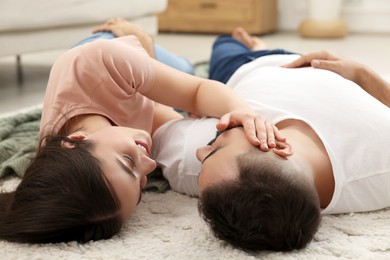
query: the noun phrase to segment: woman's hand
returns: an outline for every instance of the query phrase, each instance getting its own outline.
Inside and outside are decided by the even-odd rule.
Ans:
[[[94,28],[91,33],[94,33],[106,31],[110,32],[116,36],[116,37],[120,37],[124,36],[131,35],[145,34],[142,28],[138,25],[131,23],[125,19],[118,17],[119,18],[114,18],[110,19],[103,24]]]
[[[324,69],[332,71],[338,74],[347,79],[359,84],[359,75],[358,71],[363,68],[363,65],[359,63],[353,61],[336,55],[327,51],[321,51],[319,52],[315,52],[304,55],[292,62],[283,66],[285,68],[296,68],[300,67],[311,66],[315,68]]]
[[[222,116],[217,125],[217,129],[221,131],[233,127],[242,125],[247,137],[251,144],[255,146],[259,146],[262,151],[267,151],[271,148],[276,147],[275,139],[282,142],[287,140],[281,136],[277,127],[264,117],[257,114],[252,110],[248,108],[238,108],[229,113]]]
[[[130,22],[125,19],[119,17],[110,19],[102,25],[96,27],[91,31],[94,33],[106,31],[106,32],[110,32],[116,36],[116,37],[120,37],[124,36],[133,35],[137,37],[143,47],[152,58],[155,58],[154,46],[152,37],[145,32],[140,26]]]

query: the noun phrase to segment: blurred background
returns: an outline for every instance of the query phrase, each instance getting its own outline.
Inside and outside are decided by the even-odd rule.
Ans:
[[[390,75],[390,0],[208,0],[49,0],[0,0],[0,114],[41,103],[51,66],[58,57],[79,40],[89,35],[92,28],[113,17],[122,17],[141,25],[154,39],[156,43],[173,52],[188,58],[193,63],[208,61],[212,43],[219,34],[229,33],[235,26],[241,26],[264,40],[269,48],[282,48],[301,53],[322,50],[328,50],[364,63],[386,77]]]

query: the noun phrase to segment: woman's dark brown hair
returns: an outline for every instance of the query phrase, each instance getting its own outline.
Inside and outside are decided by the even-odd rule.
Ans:
[[[35,157],[28,166],[22,179],[15,191],[0,194],[0,239],[16,242],[29,243],[47,243],[77,241],[82,243],[92,240],[107,239],[118,233],[122,225],[122,220],[120,216],[120,205],[111,187],[107,181],[100,167],[99,161],[91,154],[94,145],[90,142],[73,140],[63,136],[53,136],[45,139],[45,144],[40,146]],[[74,144],[74,148],[67,148],[62,145],[63,140]]]

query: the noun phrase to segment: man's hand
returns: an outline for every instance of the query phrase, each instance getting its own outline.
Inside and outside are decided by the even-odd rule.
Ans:
[[[296,68],[300,67],[311,66],[315,68],[324,69],[332,71],[338,74],[347,79],[359,84],[359,78],[358,71],[365,67],[361,64],[346,58],[341,57],[327,51],[321,51],[319,52],[315,52],[304,55],[292,62],[283,66],[285,68]]]
[[[267,151],[271,148],[275,148],[276,144],[275,139],[282,142],[287,140],[281,136],[277,127],[264,117],[257,114],[250,109],[246,108],[240,108],[233,111],[222,116],[217,125],[217,129],[222,131],[228,128],[242,125],[247,137],[251,144],[255,146],[259,146],[262,151]]]
[[[285,68],[295,68],[307,66],[311,66],[315,68],[330,70],[340,75],[345,78],[354,82],[371,95],[390,108],[390,84],[386,81],[378,74],[363,64],[341,57],[326,51],[322,51],[320,52],[316,52],[304,55],[292,62],[283,66]]]

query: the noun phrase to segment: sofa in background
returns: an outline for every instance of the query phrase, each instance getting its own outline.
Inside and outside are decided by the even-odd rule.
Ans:
[[[18,81],[22,81],[21,60],[21,54],[58,49],[68,49],[81,39],[91,34],[91,29],[111,18],[118,17],[122,17],[142,26],[148,34],[155,35],[158,31],[158,22],[157,15],[166,9],[168,0],[65,0],[0,0],[0,57],[11,56],[16,56]]]
[[[142,26],[150,34],[156,34],[158,30],[157,19],[157,15],[166,9],[168,0],[67,0],[36,0],[32,1],[20,0],[0,0],[0,57],[4,56],[19,55],[33,52],[56,49],[67,49],[84,37],[89,35],[92,28],[103,23],[109,18],[120,17],[130,20]]]

